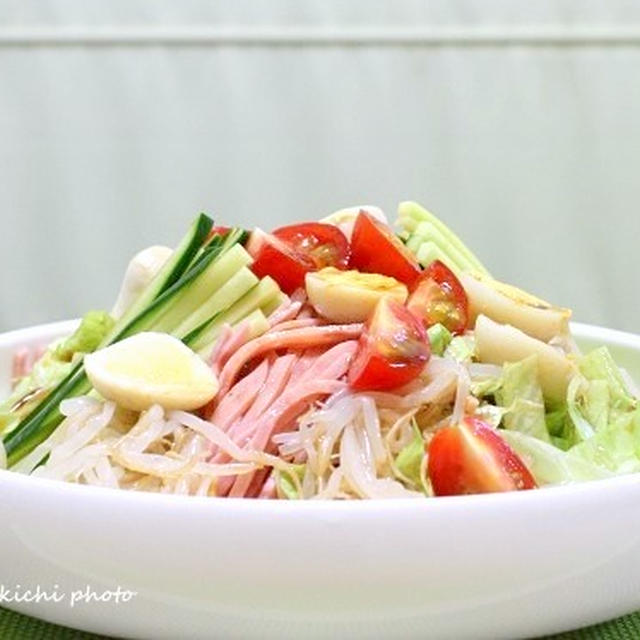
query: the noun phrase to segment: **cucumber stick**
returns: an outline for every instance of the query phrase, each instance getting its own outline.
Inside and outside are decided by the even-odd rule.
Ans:
[[[131,322],[129,326],[118,335],[118,339],[144,331],[150,330],[173,333],[179,323],[216,292],[233,271],[243,267],[246,253],[240,246],[240,251],[234,251],[231,260],[223,261],[223,268],[219,271],[219,265],[226,254],[234,249],[235,244],[245,233],[240,230],[231,230],[225,237],[215,236],[208,245],[201,250],[193,263],[181,278],[159,296]]]
[[[211,318],[230,307],[239,299],[251,289],[258,284],[259,280],[246,266],[241,265],[235,273],[229,277],[225,278],[226,282],[221,286],[201,305],[190,314],[173,332],[177,337],[182,338]],[[243,248],[238,245],[239,250]]]
[[[475,271],[488,275],[487,270],[477,258],[460,239],[457,235],[435,216],[415,202],[401,202],[398,208],[398,221],[403,231],[402,235],[406,240],[407,247],[414,253],[421,264],[425,266],[436,257],[444,262],[455,271],[463,271],[468,270]],[[432,246],[422,247],[429,242]]]
[[[3,443],[7,457],[7,463],[9,467],[13,465],[49,436],[61,422],[63,417],[59,409],[60,402],[65,399],[85,394],[90,390],[91,386],[80,361],[65,379],[60,382],[51,393],[4,438]]]
[[[61,422],[63,417],[59,410],[60,402],[65,399],[87,393],[91,387],[86,375],[81,361],[72,370],[41,403],[16,426],[3,440],[9,466],[18,461],[49,436]],[[100,347],[106,346],[124,337],[136,324],[140,316],[145,314],[147,307],[173,287],[175,287],[198,253],[211,229],[214,222],[207,216],[200,213],[171,257],[152,281],[104,339]]]
[[[214,335],[212,320],[224,317],[234,324],[259,308],[263,303],[281,295],[279,288],[272,280],[260,281],[245,267],[251,260],[245,250],[237,244],[246,236],[243,230],[232,230],[223,237],[215,236],[207,243],[207,238],[214,222],[204,214],[200,214],[170,259],[103,341],[101,348],[141,331],[154,330],[170,332],[177,336],[176,329],[185,324],[186,330],[197,323],[209,330],[208,335]],[[58,408],[62,400],[87,393],[92,388],[85,373],[83,363],[79,362],[65,379],[3,439],[9,466],[13,465],[46,439],[64,419]],[[250,303],[243,306],[237,304],[255,289],[261,294],[248,299]],[[253,322],[257,331],[265,325],[256,314]],[[239,288],[233,292],[232,282]]]
[[[476,264],[470,260],[467,256],[460,252],[457,247],[449,243],[444,234],[430,223],[426,222],[420,224],[415,232],[407,240],[406,245],[416,256],[421,264],[429,264],[423,261],[420,253],[428,258],[430,252],[437,254],[437,257],[442,260],[441,256],[445,256],[445,262],[453,262],[454,266],[461,270],[472,270],[477,269]],[[432,245],[435,249],[425,249],[425,245]],[[446,246],[446,250],[442,248]]]
[[[143,291],[133,304],[116,324],[101,346],[105,346],[121,338],[121,336],[145,309],[157,298],[176,283],[184,274],[202,247],[213,225],[213,220],[201,212],[170,258],[151,282]]]
[[[273,279],[267,276],[262,279],[230,307],[211,318],[183,338],[183,341],[195,351],[204,356],[212,346],[225,324],[235,325],[257,309],[268,307],[273,300],[281,295],[280,289]]]

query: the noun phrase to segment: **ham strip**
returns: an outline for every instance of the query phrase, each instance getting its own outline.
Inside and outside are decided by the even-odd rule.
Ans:
[[[221,400],[219,404],[213,413],[211,421],[222,429],[227,431],[230,425],[244,414],[254,401],[257,395],[260,391],[268,375],[270,364],[266,357],[255,369],[235,385]]]
[[[305,393],[292,398],[285,393],[271,408],[264,420],[260,421],[256,432],[246,448],[252,450],[266,450],[270,436],[283,429],[276,426],[282,424],[287,426],[298,417],[306,411],[310,404],[321,397],[329,395],[345,388],[346,383],[333,380],[322,380],[308,385],[305,389]],[[254,474],[250,473],[243,476],[236,476],[228,497],[240,497],[244,496],[253,479]],[[222,485],[219,485],[220,495],[223,495]]]
[[[313,317],[317,317],[315,310],[310,304],[305,304],[299,313],[297,317],[301,319]]]
[[[250,408],[244,417],[241,424],[245,429],[240,428],[237,430],[239,437],[246,436],[247,427],[250,431],[253,425],[282,393],[286,384],[289,380],[298,358],[295,354],[288,354],[277,359],[272,367],[267,380],[257,399]],[[240,444],[242,444],[240,440],[235,440]]]
[[[302,302],[293,302],[288,300],[283,303],[274,311],[271,314],[268,318],[269,326],[274,327],[282,323],[296,318],[302,306]]]
[[[331,325],[316,327],[309,327],[287,331],[278,331],[266,334],[249,342],[236,351],[234,355],[229,358],[220,375],[220,389],[217,397],[222,398],[230,389],[242,367],[252,359],[271,350],[287,348],[305,348],[323,345],[328,345],[360,337],[363,328],[363,324],[348,324],[344,325]]]
[[[261,499],[273,499],[277,498],[277,489],[275,480],[271,474],[267,479],[262,487],[261,491],[257,497]]]
[[[357,347],[357,342],[352,340],[332,347],[315,360],[314,364],[298,379],[288,386],[282,394],[256,424],[254,433],[247,445],[247,449],[267,450],[271,436],[287,427],[308,408],[311,403],[323,396],[331,395],[344,388],[346,384],[338,381],[347,371]],[[254,474],[247,474],[243,477],[237,476],[229,493],[229,497],[239,497],[245,495],[253,479]],[[222,495],[222,486],[218,486]]]
[[[297,362],[291,374],[293,379],[297,380],[301,376],[312,366],[316,359],[320,357],[326,350],[324,347],[316,347],[305,350]]]
[[[301,304],[305,304],[307,300],[306,289],[303,287],[296,289],[290,297],[291,302],[300,302]]]
[[[229,324],[225,324],[222,328],[221,333],[218,337],[209,358],[210,365],[215,375],[219,374],[221,366],[221,355],[225,348],[233,332],[232,328]]]
[[[219,351],[216,359],[212,363],[212,369],[217,376],[228,360],[238,349],[249,341],[250,335],[250,328],[248,322],[242,322],[232,330]]]
[[[229,429],[228,434],[239,446],[245,446],[250,439],[260,418],[283,391],[285,386],[289,380],[291,371],[297,360],[297,356],[289,354],[276,359],[270,370],[268,377],[256,399],[243,418],[237,422]],[[226,495],[235,480],[235,476],[230,476],[219,479],[217,487],[217,495]],[[226,453],[219,451],[211,461],[215,463],[229,462],[230,458]]]
[[[240,446],[245,445],[253,431],[254,425],[259,418],[282,392],[285,385],[289,379],[290,371],[296,360],[296,356],[291,354],[277,358],[271,367],[267,378],[262,387],[257,390],[257,397],[245,415],[227,429],[227,434]],[[217,452],[210,462],[219,463],[227,461],[231,458],[222,452]],[[232,388],[231,393],[242,383],[239,383]]]
[[[321,320],[323,319],[315,318],[305,318],[301,319],[299,318],[279,323],[268,330],[267,333],[272,333],[276,331],[283,331],[314,326],[321,326],[327,324]]]
[[[254,498],[258,498],[265,484],[269,479],[271,475],[271,469],[261,469],[255,472],[253,479],[246,493],[245,497]]]

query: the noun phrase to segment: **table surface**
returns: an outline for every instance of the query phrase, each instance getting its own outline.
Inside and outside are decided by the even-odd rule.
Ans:
[[[6,640],[106,640],[105,637],[82,632],[51,624],[4,609],[0,607],[0,639]],[[638,640],[640,636],[640,612],[587,628],[548,637],[547,640]]]

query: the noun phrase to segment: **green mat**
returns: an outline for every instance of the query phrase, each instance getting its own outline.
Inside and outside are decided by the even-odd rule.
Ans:
[[[103,636],[99,636],[82,632],[51,624],[0,608],[0,640],[108,640]],[[547,640],[636,640],[640,639],[640,612],[588,628],[560,634],[548,637]]]

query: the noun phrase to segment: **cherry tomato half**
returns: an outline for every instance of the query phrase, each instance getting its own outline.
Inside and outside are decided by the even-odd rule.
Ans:
[[[455,334],[463,333],[467,328],[469,316],[467,295],[461,284],[453,272],[441,261],[435,260],[430,264],[417,281],[407,303],[408,309],[421,320],[427,328],[439,323]]]
[[[436,433],[428,446],[428,472],[434,492],[438,496],[500,492],[534,489],[538,485],[522,460],[495,430],[478,418],[466,417],[459,425],[440,428]]]
[[[333,225],[318,223],[304,223],[279,228],[269,235],[257,229],[253,232],[247,246],[247,250],[254,259],[252,270],[258,277],[271,276],[285,293],[290,294],[303,285],[306,273],[330,266],[342,269],[347,268],[349,259],[349,244],[343,233]]]
[[[348,383],[353,390],[389,390],[404,385],[417,377],[423,369],[430,356],[430,349],[424,326],[401,304],[395,300],[383,297],[377,304],[363,331],[356,354],[348,373]]]
[[[329,224],[311,222],[291,225],[279,228],[272,232],[274,236],[284,241],[301,253],[305,254],[314,261],[317,270],[330,266],[340,269],[347,269],[349,264],[350,247],[347,238],[337,226]]]
[[[421,268],[414,256],[394,233],[392,229],[366,212],[361,210],[356,219],[351,240],[351,267],[361,271],[381,274],[393,277],[407,285],[411,289],[421,273]]]
[[[306,273],[315,269],[315,263],[306,255],[298,251],[290,245],[272,235],[257,229],[253,232],[245,248],[254,260],[251,268],[255,275],[259,277],[271,276],[285,293],[290,294],[303,285]]]

